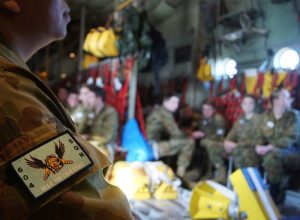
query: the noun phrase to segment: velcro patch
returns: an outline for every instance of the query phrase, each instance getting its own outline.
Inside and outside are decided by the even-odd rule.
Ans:
[[[67,181],[70,180],[82,171],[93,165],[93,162],[83,149],[71,134],[70,132],[65,132],[40,145],[11,162],[11,166],[16,173],[19,179],[34,198],[36,199],[49,193],[57,187]]]

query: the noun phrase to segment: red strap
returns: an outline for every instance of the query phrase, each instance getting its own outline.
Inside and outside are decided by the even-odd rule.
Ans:
[[[136,117],[140,127],[140,129],[145,138],[147,138],[145,126],[145,122],[144,120],[142,106],[139,93],[137,91],[136,102]]]
[[[186,102],[187,87],[188,83],[187,79],[184,79],[182,83],[182,94],[180,102],[183,104],[187,103]]]
[[[217,95],[222,94],[223,90],[223,85],[224,81],[223,77],[222,77],[220,82],[218,86],[217,93]]]
[[[286,77],[284,83],[284,88],[290,89],[289,88],[289,87],[291,83],[292,74],[289,72]]]
[[[271,89],[272,87],[271,91],[274,91],[276,89],[279,76],[278,73],[274,73],[272,78],[272,82]]]
[[[292,89],[296,88],[296,85],[297,87],[299,77],[297,72],[295,70],[293,73],[292,88]]]
[[[259,73],[258,76],[257,82],[253,90],[253,94],[258,97],[260,95],[262,87],[263,87],[264,79],[264,75],[263,73]]]
[[[233,90],[237,88],[237,78],[235,77],[229,81],[229,86],[230,90]]]
[[[239,90],[241,94],[245,94],[245,82],[246,78],[245,75],[243,75],[241,83],[240,87],[239,85],[240,89]]]

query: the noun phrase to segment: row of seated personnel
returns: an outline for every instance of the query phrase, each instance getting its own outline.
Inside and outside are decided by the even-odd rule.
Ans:
[[[206,149],[212,169],[207,169],[215,171],[213,177],[211,172],[207,172],[206,178],[210,178],[221,183],[225,183],[226,179],[226,165],[223,159],[233,157],[235,168],[250,167],[261,167],[267,175],[267,179],[270,186],[270,192],[277,203],[284,197],[279,197],[279,191],[285,183],[287,171],[295,170],[300,168],[300,147],[298,138],[299,134],[297,112],[291,109],[292,100],[288,91],[284,89],[279,89],[272,94],[271,99],[272,109],[262,114],[256,113],[256,101],[254,97],[246,95],[242,100],[241,107],[243,111],[243,115],[237,120],[229,131],[226,131],[226,123],[222,116],[216,113],[213,103],[207,100],[202,103],[202,117],[197,123],[196,129],[192,132],[183,132],[176,123],[172,114],[178,109],[179,99],[176,95],[171,94],[163,98],[162,105],[150,114],[147,118],[147,134],[149,139],[152,143],[153,149],[157,158],[178,154],[177,164],[177,175],[183,177],[200,180],[190,173],[186,171],[192,160],[196,142],[200,142],[201,147]]]
[[[92,85],[85,85],[85,84],[80,87],[79,94],[75,92],[71,92],[68,97],[66,107],[69,112],[71,117],[76,125],[77,132],[81,134],[88,141],[95,146],[99,148],[113,161],[114,159],[114,153],[118,136],[119,124],[119,119],[118,114],[114,108],[110,106],[105,104],[105,93],[103,89],[99,87]]]
[[[215,179],[209,171],[207,177],[213,179],[224,184],[226,180],[226,168],[224,158],[233,157],[235,168],[247,167],[250,166],[257,167],[262,166],[267,175],[271,193],[277,191],[283,181],[287,170],[291,170],[299,167],[300,155],[300,151],[298,147],[297,114],[291,108],[291,100],[289,91],[281,89],[272,94],[271,100],[272,104],[272,110],[261,114],[255,113],[256,105],[256,101],[254,97],[250,96],[244,96],[241,105],[244,114],[237,120],[229,132],[226,132],[226,123],[222,116],[216,113],[213,103],[207,100],[202,103],[202,117],[199,121],[192,123],[197,125],[193,132],[185,132],[178,127],[173,115],[178,109],[179,105],[179,97],[174,94],[169,94],[164,97],[160,106],[155,108],[146,119],[146,130],[149,141],[152,147],[154,157],[157,159],[178,154],[176,174],[181,177],[190,176],[185,172],[189,166],[195,151],[195,142],[200,142],[200,145],[206,149],[208,153],[210,163],[212,166],[210,170],[214,170]],[[112,107],[105,105],[105,96],[102,89],[94,86],[90,86],[82,85],[78,98],[81,104],[76,107],[69,108],[72,118],[76,122],[78,132],[95,145],[106,150],[107,155],[113,160],[115,145],[118,136],[119,124],[118,115]]]

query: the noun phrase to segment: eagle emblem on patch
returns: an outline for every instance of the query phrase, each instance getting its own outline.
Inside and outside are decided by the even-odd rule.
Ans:
[[[37,169],[44,169],[44,173],[43,180],[46,181],[52,172],[52,174],[54,174],[58,173],[66,164],[73,164],[73,160],[68,160],[63,158],[65,153],[65,146],[60,140],[58,143],[54,143],[55,153],[57,155],[52,154],[48,155],[43,161],[37,158],[30,155],[30,159],[25,158],[26,162],[26,164],[32,168]]]

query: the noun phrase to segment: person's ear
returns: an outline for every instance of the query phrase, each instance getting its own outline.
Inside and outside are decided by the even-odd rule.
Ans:
[[[20,8],[18,2],[17,4],[16,0],[0,0],[0,7],[7,11],[11,12],[18,13],[20,12]]]

